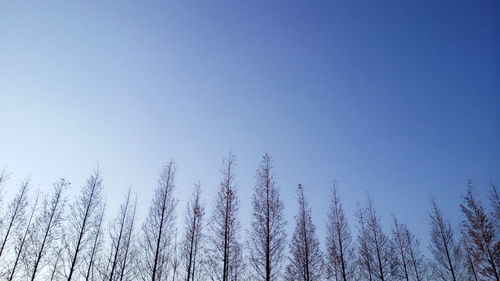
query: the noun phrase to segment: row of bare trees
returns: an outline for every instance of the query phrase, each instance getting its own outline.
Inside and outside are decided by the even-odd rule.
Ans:
[[[431,198],[429,214],[430,230],[429,251],[425,251],[419,240],[406,224],[402,223],[393,214],[391,222],[383,223],[370,195],[363,206],[359,204],[352,223],[344,210],[337,183],[333,182],[326,224],[325,246],[321,246],[312,217],[312,211],[303,186],[299,184],[296,191],[298,208],[294,220],[294,230],[289,238],[286,232],[287,224],[271,157],[265,153],[256,174],[256,181],[251,199],[252,219],[245,239],[243,239],[239,215],[239,199],[235,176],[235,157],[231,153],[223,161],[220,183],[209,216],[202,198],[200,183],[196,184],[183,213],[182,231],[177,230],[177,200],[174,195],[176,186],[176,166],[171,160],[161,170],[146,218],[141,225],[137,220],[137,197],[129,188],[116,215],[107,219],[102,176],[98,169],[92,173],[78,195],[72,201],[68,200],[69,182],[64,179],[57,181],[49,192],[32,191],[29,179],[22,182],[16,194],[7,202],[2,202],[4,196],[0,193],[0,280],[85,280],[120,281],[133,280],[156,281],[205,281],[270,280],[304,281],[330,280],[339,281],[423,281],[432,280],[455,281],[499,281],[500,255],[500,200],[495,184],[491,184],[490,204],[483,206],[470,180],[460,205],[461,223],[455,228],[444,216],[436,201]],[[8,178],[5,169],[0,175],[0,192]],[[390,233],[383,229],[391,224]]]

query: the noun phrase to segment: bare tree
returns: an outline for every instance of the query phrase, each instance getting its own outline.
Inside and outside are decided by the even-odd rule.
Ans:
[[[169,273],[169,266],[171,255],[173,241],[172,240],[174,232],[175,209],[177,202],[174,197],[176,168],[172,160],[167,165],[162,168],[152,202],[149,209],[149,213],[142,228],[143,234],[142,245],[141,272],[143,280],[160,281],[167,280]]]
[[[35,198],[27,223],[26,222],[24,233],[18,237],[17,242],[15,248],[15,252],[14,254],[15,258],[14,263],[12,267],[9,272],[9,276],[7,280],[12,281],[14,278],[18,268],[20,262],[25,253],[26,243],[28,240],[29,235],[32,230],[32,224],[33,218],[37,209],[38,202],[39,196],[39,192],[37,192]]]
[[[122,246],[120,251],[120,255],[121,259],[119,265],[119,274],[120,278],[118,280],[122,281],[127,280],[136,280],[137,272],[133,264],[137,262],[138,250],[136,246],[136,239],[134,234],[135,226],[136,215],[137,197],[135,197],[133,203],[132,207],[128,214],[126,221],[126,227],[124,235],[124,242]]]
[[[47,279],[48,280],[52,281],[57,280],[61,280],[57,277],[61,275],[57,273],[61,272],[58,269],[59,266],[62,261],[62,257],[64,248],[62,247],[60,247],[56,249],[53,254],[54,261],[51,265],[50,269],[50,273]]]
[[[241,253],[241,246],[238,237],[240,229],[240,223],[238,217],[239,206],[234,177],[235,156],[231,153],[223,161],[222,177],[216,197],[215,204],[209,226],[210,233],[208,240],[210,246],[207,253],[207,269],[211,269],[209,275],[212,280],[218,280],[225,281],[241,279],[241,268],[242,264]]]
[[[365,214],[364,216],[366,220],[366,238],[368,254],[371,256],[373,277],[381,281],[389,280],[390,276],[392,259],[392,253],[388,237],[383,231],[380,217],[377,214],[374,207],[373,202],[370,196],[368,196],[368,200],[367,207],[363,210]]]
[[[408,252],[408,258],[409,268],[410,274],[409,275],[413,277],[413,280],[418,281],[422,281],[426,279],[427,273],[427,262],[425,257],[422,253],[420,247],[420,241],[416,237],[409,229],[406,225],[403,225],[402,232],[403,237],[406,242],[406,248]]]
[[[297,199],[299,208],[295,218],[296,225],[295,228],[290,245],[290,254],[289,263],[286,268],[285,279],[289,281],[313,281],[320,280],[322,276],[322,255],[320,249],[319,242],[315,232],[315,226],[312,221],[311,212],[308,201],[305,199],[302,185],[299,184],[297,191]]]
[[[5,167],[3,169],[2,167],[2,172],[0,174],[0,187],[1,185],[3,189],[3,185],[4,183],[7,179],[7,175]]]
[[[237,280],[248,280],[248,278],[246,274],[246,264],[243,259],[243,249],[242,244],[238,243],[233,246],[234,250],[230,252],[228,270],[228,280],[236,281]]]
[[[327,250],[326,263],[326,271],[329,277],[338,280],[348,281],[354,277],[354,250],[352,244],[352,237],[349,228],[347,218],[344,212],[342,203],[339,195],[338,194],[338,187],[336,181],[334,181],[332,187],[332,192],[329,209],[327,225],[327,231],[326,246]]]
[[[79,271],[84,269],[80,268],[83,259],[88,253],[89,245],[91,249],[94,230],[99,227],[102,204],[102,176],[97,168],[88,179],[79,196],[71,207],[71,213],[69,219],[69,223],[64,243],[65,248],[63,262],[65,266],[64,274],[67,281],[71,281]]]
[[[359,277],[361,279],[371,281],[374,279],[373,272],[373,261],[369,246],[368,237],[368,233],[366,221],[365,214],[364,210],[358,204],[358,209],[356,215],[358,219],[359,226],[358,227],[358,253],[357,258]]]
[[[276,185],[271,156],[266,153],[262,158],[261,164],[257,171],[256,179],[256,183],[252,200],[253,214],[253,221],[251,225],[251,230],[249,242],[250,256],[250,261],[254,271],[255,279],[269,281],[278,279],[281,274],[283,263],[284,250],[286,245],[286,233],[284,229],[286,222],[283,215],[284,205],[280,198],[279,189]]]
[[[179,270],[180,263],[180,259],[178,250],[177,233],[177,229],[175,230],[174,239],[174,247],[172,260],[171,265],[172,263],[172,272],[173,278],[172,276],[172,281],[176,281],[177,277],[179,274],[178,270]]]
[[[409,247],[407,239],[405,239],[405,231],[408,228],[403,224],[399,223],[395,215],[393,215],[393,223],[394,223],[392,231],[392,239],[393,249],[397,252],[394,253],[397,263],[396,262],[397,270],[397,275],[403,277],[401,278],[407,281],[410,281]]]
[[[498,264],[500,261],[500,247],[495,247],[495,235],[496,235],[494,226],[485,212],[481,203],[475,196],[473,190],[472,182],[469,179],[468,184],[467,192],[464,198],[464,202],[460,205],[464,218],[462,222],[462,226],[470,241],[470,247],[473,257],[477,262],[479,273],[487,279],[499,281]]]
[[[8,243],[7,243],[11,237],[13,232],[23,225],[25,221],[25,213],[28,203],[28,191],[29,179],[22,182],[18,193],[14,197],[8,207],[6,217],[7,226],[1,238],[0,251],[0,259],[3,253],[5,253]],[[2,175],[3,178],[3,172]]]
[[[473,251],[471,242],[469,239],[468,235],[465,231],[461,225],[460,228],[460,235],[461,233],[460,245],[462,245],[463,252],[465,265],[466,269],[466,276],[467,281],[479,281],[480,279],[478,271],[478,267],[477,260],[474,256],[474,252]]]
[[[102,248],[103,241],[102,236],[103,230],[103,226],[102,226],[104,218],[105,211],[105,207],[101,205],[100,215],[96,219],[96,226],[93,230],[92,237],[92,246],[88,255],[86,258],[86,270],[84,274],[85,281],[89,281],[98,280],[99,276],[102,271],[97,269],[98,260],[99,260]]]
[[[125,201],[121,204],[118,216],[114,219],[110,228],[110,235],[111,249],[110,256],[111,256],[109,272],[106,276],[106,279],[110,281],[122,279],[121,272],[125,270],[125,268],[119,269],[123,266],[126,256],[131,237],[130,236],[131,226],[135,217],[136,199],[132,198],[131,190],[129,189],[126,196]]]
[[[197,271],[197,264],[200,260],[199,256],[201,252],[200,249],[203,237],[202,235],[203,227],[203,220],[205,213],[205,207],[201,201],[201,192],[199,182],[196,186],[191,199],[187,204],[185,219],[185,225],[186,225],[181,248],[181,259],[185,269],[184,280],[189,281],[196,281]]]
[[[8,177],[5,168],[3,168],[0,174],[0,233],[1,233],[3,226],[4,221],[3,220],[4,218],[2,213],[3,203],[3,190],[4,184]]]
[[[453,281],[461,280],[460,267],[462,261],[460,248],[458,246],[455,241],[454,232],[449,222],[446,221],[441,212],[434,199],[431,199],[432,209],[429,214],[431,227],[430,237],[431,235],[430,249],[434,257],[433,269],[436,277],[444,281],[452,280]]]
[[[39,271],[47,264],[48,260],[46,257],[48,252],[52,251],[55,245],[52,243],[60,237],[60,228],[62,223],[64,208],[66,200],[63,196],[63,191],[69,186],[69,182],[63,179],[53,184],[53,192],[51,197],[45,196],[42,205],[41,213],[36,219],[36,226],[33,231],[31,237],[31,247],[30,251],[32,259],[29,259],[27,267],[29,271],[29,277],[31,281],[34,281]]]
[[[491,214],[492,222],[493,220],[497,232],[500,232],[500,197],[497,188],[496,184],[491,178],[490,183],[491,189],[489,198],[491,203],[492,211],[491,209]],[[497,243],[500,243],[500,241],[497,241]],[[500,245],[498,245],[498,248],[500,248]]]

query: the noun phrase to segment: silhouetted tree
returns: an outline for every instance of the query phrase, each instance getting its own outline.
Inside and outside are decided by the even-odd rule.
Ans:
[[[404,236],[407,229],[406,225],[399,223],[395,215],[393,215],[393,223],[394,223],[392,231],[392,239],[393,249],[397,252],[394,255],[396,259],[397,274],[399,278],[408,281],[410,281],[410,271],[409,266],[410,268],[409,259],[410,261],[409,252],[409,246]]]
[[[373,202],[370,196],[368,196],[368,200],[367,207],[363,210],[365,214],[364,216],[366,220],[366,240],[368,253],[372,262],[372,273],[375,278],[381,281],[390,280],[391,264],[393,258],[388,237],[383,231],[380,217],[377,214],[374,207]]]
[[[433,267],[435,276],[444,281],[452,280],[453,281],[461,280],[460,268],[462,259],[460,249],[455,241],[454,232],[449,222],[446,221],[443,216],[434,199],[431,199],[432,209],[429,214],[431,227],[431,233],[430,231],[431,240],[430,249],[434,257]]]
[[[196,183],[195,189],[190,200],[187,205],[185,216],[185,229],[181,249],[181,261],[185,269],[184,277],[183,279],[187,281],[196,281],[197,273],[197,263],[199,263],[203,236],[202,232],[203,230],[203,221],[205,213],[205,208],[201,201],[201,194],[200,185]]]
[[[4,196],[3,193],[4,183],[6,182],[7,178],[7,174],[5,169],[4,167],[0,173],[0,235],[2,232],[4,222],[3,219],[4,219],[3,214],[3,200]]]
[[[500,197],[497,188],[496,183],[492,180],[491,179],[490,184],[491,188],[489,197],[492,209],[491,212],[492,222],[493,220],[497,233],[500,232]],[[500,243],[498,240],[496,244]],[[500,244],[498,247],[500,248]]]
[[[326,263],[326,271],[329,277],[338,280],[346,281],[351,280],[354,276],[354,250],[352,246],[352,237],[349,228],[347,218],[344,212],[341,200],[338,194],[338,188],[335,180],[332,186],[332,192],[329,209],[327,224],[327,229],[326,246],[327,250]]]
[[[222,177],[215,200],[215,204],[209,226],[210,233],[208,240],[210,246],[207,253],[208,255],[206,268],[210,270],[209,274],[211,279],[225,281],[241,279],[241,267],[243,266],[241,256],[241,246],[238,237],[240,229],[240,223],[238,217],[239,206],[234,179],[235,156],[231,153],[223,161]]]
[[[394,252],[392,255],[395,261],[393,267],[394,278],[398,280],[404,280],[408,281],[412,280],[419,281],[426,279],[427,275],[426,264],[426,257],[421,253],[419,240],[415,236],[409,229],[407,225],[402,223],[399,223],[395,215],[393,215],[394,223],[392,231],[392,248]]]
[[[477,260],[474,256],[474,252],[473,251],[471,242],[469,239],[468,235],[464,230],[462,226],[460,226],[460,230],[461,238],[459,242],[462,247],[463,251],[464,261],[466,269],[466,277],[467,281],[479,281],[480,279],[478,275],[478,267]]]
[[[64,275],[68,281],[73,280],[81,269],[83,272],[85,269],[81,267],[83,259],[88,253],[89,248],[92,249],[92,239],[96,229],[99,227],[102,207],[102,178],[98,168],[92,174],[87,181],[86,185],[82,189],[81,193],[71,207],[71,211],[68,223],[68,228],[65,232],[66,236],[64,241],[65,245],[64,257],[62,260],[65,268]]]
[[[254,270],[255,280],[263,280],[267,281],[276,280],[280,277],[283,261],[284,250],[286,245],[286,233],[284,229],[286,222],[283,213],[284,205],[280,198],[279,190],[276,185],[271,158],[267,153],[263,157],[260,166],[257,171],[256,179],[256,183],[252,199],[252,205],[253,209],[252,213],[253,217],[249,241],[250,262]]]
[[[286,268],[285,279],[289,281],[313,281],[320,280],[322,275],[322,255],[320,249],[319,242],[315,232],[315,226],[312,221],[311,212],[308,202],[305,198],[302,185],[299,184],[297,191],[297,199],[299,208],[295,218],[296,225],[295,228],[290,245],[290,252],[289,263]]]
[[[24,224],[25,220],[25,214],[28,203],[28,190],[29,180],[24,180],[26,181],[22,182],[19,190],[10,203],[8,207],[7,212],[5,216],[5,221],[7,224],[0,239],[0,258],[2,258],[2,254],[4,254],[8,245],[13,244],[8,242],[12,235],[14,231],[18,230]]]
[[[230,254],[229,258],[228,273],[229,273],[228,280],[236,281],[237,280],[248,280],[248,278],[245,271],[246,269],[246,264],[243,259],[243,249],[242,244],[238,243],[233,247],[234,249]]]
[[[368,239],[368,232],[364,210],[358,204],[358,209],[356,215],[358,219],[358,238],[357,236],[358,244],[358,253],[357,258],[359,278],[365,280],[372,281],[374,277],[373,274],[373,261],[369,246]]]
[[[33,228],[30,245],[30,255],[27,266],[30,281],[34,281],[37,275],[50,261],[47,257],[55,247],[54,242],[58,240],[61,236],[61,229],[63,218],[64,208],[66,200],[63,196],[63,191],[69,186],[69,182],[63,179],[53,184],[53,191],[51,197],[45,196],[42,205],[41,213],[36,217],[36,227]]]
[[[93,232],[91,236],[92,240],[91,242],[92,244],[88,257],[86,257],[86,264],[85,268],[86,268],[84,273],[85,281],[91,281],[98,280],[101,276],[102,270],[97,268],[98,266],[98,262],[102,249],[103,240],[102,238],[103,228],[102,224],[104,219],[105,207],[101,205],[100,215],[96,219],[96,226],[93,230]]]
[[[57,277],[61,274],[57,274],[60,272],[58,269],[59,266],[62,261],[62,257],[64,248],[63,247],[59,247],[55,252],[54,250],[54,256],[53,254],[54,259],[53,263],[51,265],[49,277],[46,279],[52,281],[57,280],[61,280]]]
[[[178,250],[177,235],[177,229],[175,232],[174,246],[172,262],[171,261],[172,267],[172,272],[173,278],[172,276],[172,281],[176,281],[177,279],[180,262],[179,254]]]
[[[125,220],[125,226],[123,242],[120,247],[119,254],[120,258],[118,266],[119,279],[115,279],[121,281],[128,280],[136,280],[137,274],[138,274],[135,266],[138,256],[138,251],[135,233],[136,210],[137,206],[137,197],[135,196],[132,203],[130,207],[127,207],[127,216]]]
[[[409,229],[406,225],[403,225],[402,234],[403,238],[406,242],[406,247],[408,254],[408,259],[410,276],[416,281],[422,281],[426,279],[428,274],[427,267],[427,262],[425,257],[422,253],[420,247],[420,241],[416,237]]]
[[[110,243],[111,241],[110,256],[111,256],[109,270],[105,278],[110,281],[121,279],[121,271],[125,270],[124,268],[120,269],[123,265],[127,254],[127,246],[129,246],[131,230],[130,228],[135,218],[135,211],[136,199],[132,198],[131,190],[129,189],[126,196],[125,201],[121,204],[118,215],[112,222],[110,229]]]
[[[143,233],[143,238],[141,242],[142,253],[141,262],[141,273],[143,280],[160,281],[167,280],[169,275],[169,267],[173,243],[172,239],[174,232],[175,209],[177,202],[174,197],[175,183],[175,176],[176,170],[173,161],[170,161],[161,171],[153,199],[145,222],[142,227]]]
[[[20,234],[16,242],[14,254],[15,258],[14,259],[14,263],[12,267],[9,271],[7,280],[10,281],[14,280],[14,278],[17,272],[18,267],[21,260],[25,254],[26,249],[26,244],[28,240],[29,235],[33,228],[32,224],[35,213],[37,209],[39,196],[39,192],[37,192],[35,198],[29,217],[25,226],[24,233]]]
[[[266,152],[257,170],[256,180],[251,201],[252,217],[246,248],[240,242],[239,203],[234,175],[235,157],[231,153],[223,161],[221,181],[215,198],[213,211],[207,226],[205,220],[205,206],[202,202],[198,183],[185,211],[185,226],[178,242],[175,226],[175,164],[171,161],[161,169],[154,196],[140,233],[135,232],[137,199],[129,189],[116,217],[106,227],[102,180],[99,170],[93,172],[72,204],[67,208],[64,193],[70,183],[63,179],[55,183],[52,190],[31,197],[29,180],[24,181],[2,209],[2,202],[6,197],[1,193],[7,177],[5,169],[0,171],[0,279],[8,281],[25,280],[49,280],[150,281],[225,281],[256,280],[319,281],[325,279],[339,281],[436,281],[499,281],[500,255],[500,242],[498,234],[500,223],[500,200],[495,183],[491,182],[490,209],[483,206],[470,181],[460,206],[462,216],[458,236],[433,199],[430,213],[430,250],[434,260],[427,260],[420,248],[420,242],[404,223],[400,223],[395,216],[390,238],[383,230],[381,218],[377,213],[370,197],[366,206],[356,212],[358,223],[357,244],[354,245],[337,184],[333,184],[326,225],[326,255],[322,256],[311,215],[311,209],[300,184],[297,190],[298,210],[295,218],[295,228],[289,246],[288,263],[282,273],[286,237],[284,211],[271,158]],[[252,266],[251,275],[247,271],[247,264]]]
[[[462,226],[470,242],[470,249],[473,257],[477,263],[480,275],[481,275],[488,279],[499,281],[498,265],[500,258],[500,247],[495,247],[495,228],[484,210],[480,201],[475,198],[473,191],[472,183],[469,179],[467,192],[464,198],[464,202],[460,205],[464,218],[462,222]]]

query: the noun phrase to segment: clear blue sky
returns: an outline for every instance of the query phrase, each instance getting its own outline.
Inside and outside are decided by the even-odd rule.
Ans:
[[[6,191],[11,194],[19,181],[30,174],[35,186],[46,189],[59,177],[67,177],[77,190],[98,162],[103,173],[110,212],[115,212],[129,184],[139,193],[141,212],[145,212],[161,165],[173,157],[178,166],[179,217],[185,207],[185,199],[199,179],[210,207],[217,184],[222,157],[232,150],[238,157],[237,177],[241,198],[241,218],[245,227],[249,221],[249,202],[256,169],[263,153],[267,151],[273,156],[290,223],[296,208],[294,198],[296,183],[304,183],[319,233],[323,238],[329,186],[335,177],[340,183],[347,211],[352,215],[357,202],[365,202],[365,192],[370,191],[384,220],[389,222],[391,212],[396,213],[427,242],[429,191],[434,195],[452,221],[458,218],[458,205],[467,178],[472,178],[484,194],[490,175],[499,181],[500,161],[500,1],[94,1],[1,1],[0,5],[0,166],[5,166],[13,174]]]

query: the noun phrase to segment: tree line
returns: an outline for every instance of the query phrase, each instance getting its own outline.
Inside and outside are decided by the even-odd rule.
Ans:
[[[71,183],[64,179],[55,182],[51,190],[44,193],[32,190],[29,179],[23,182],[10,202],[0,202],[0,278],[4,280],[83,280],[118,281],[133,280],[156,281],[205,281],[270,280],[304,281],[330,280],[341,281],[425,281],[429,280],[460,281],[499,280],[500,256],[500,241],[498,235],[500,223],[500,200],[496,186],[492,181],[489,204],[483,205],[473,185],[469,180],[460,206],[461,222],[456,228],[444,216],[436,201],[431,199],[428,215],[430,227],[429,256],[425,255],[419,239],[406,224],[400,222],[394,214],[391,220],[392,229],[388,232],[384,229],[372,197],[367,196],[366,204],[358,205],[354,221],[349,221],[344,210],[337,183],[332,184],[329,208],[326,217],[326,234],[325,245],[321,245],[312,219],[312,210],[302,185],[298,185],[296,192],[298,210],[293,219],[294,230],[290,237],[284,230],[288,222],[284,215],[284,206],[275,176],[272,158],[267,153],[263,157],[256,173],[256,179],[251,200],[252,219],[247,235],[243,235],[239,218],[239,200],[235,177],[235,155],[229,154],[223,161],[219,186],[214,198],[214,203],[209,210],[201,199],[201,184],[195,184],[191,197],[181,212],[174,194],[176,186],[176,167],[174,162],[169,162],[161,169],[146,218],[141,224],[136,217],[137,196],[129,189],[114,217],[107,218],[101,173],[97,170],[91,173],[77,197],[70,201],[66,193]],[[0,175],[0,192],[8,178],[5,169]],[[176,222],[178,211],[183,218],[183,228],[178,231]]]

